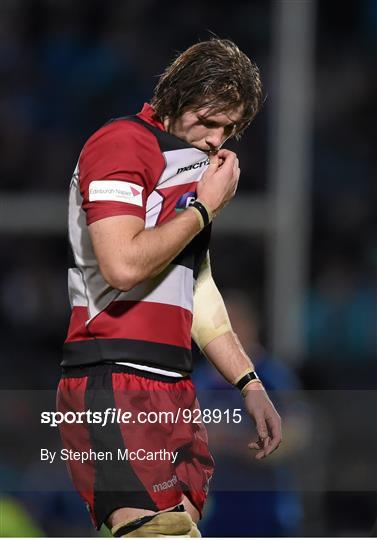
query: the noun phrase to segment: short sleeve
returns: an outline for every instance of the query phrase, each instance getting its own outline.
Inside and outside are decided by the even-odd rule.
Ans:
[[[164,168],[164,160],[155,136],[145,127],[129,120],[117,120],[103,127],[92,135],[85,145],[80,155],[78,168],[80,189],[83,201],[82,206],[86,213],[87,225],[107,217],[119,215],[133,215],[145,219],[147,197],[153,190]]]

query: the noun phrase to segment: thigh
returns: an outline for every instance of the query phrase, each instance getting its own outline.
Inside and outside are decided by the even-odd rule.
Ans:
[[[188,496],[184,495],[182,501],[186,511],[188,512],[195,524],[196,522],[197,524],[200,518],[200,514],[198,510],[191,502],[187,497]]]
[[[156,512],[151,511],[146,509],[134,508],[120,508],[113,511],[106,521],[106,525],[110,530],[117,525],[121,523],[127,523],[135,520],[139,518],[152,515],[156,515]],[[186,496],[183,496],[182,501],[185,510],[190,516],[194,523],[198,523],[200,516],[198,511]],[[174,508],[168,508],[163,511],[168,511]]]
[[[125,434],[119,422],[111,422],[108,417],[106,424],[93,422],[75,423],[64,423],[59,427],[64,448],[72,453],[91,455],[90,459],[84,461],[69,459],[67,464],[73,483],[85,502],[96,528],[99,529],[116,508],[137,508],[154,513],[166,507],[173,507],[181,501],[182,495],[179,484],[176,491],[170,490],[170,498],[155,496],[148,474],[153,465],[153,461],[145,462],[130,454],[134,447],[135,441],[148,440],[144,425],[131,424]],[[85,368],[81,376],[65,376],[60,381],[57,400],[58,410],[64,413],[70,411],[74,412],[91,411],[93,420],[95,414],[100,415],[103,420],[106,416],[106,411],[114,411],[119,405],[114,387],[112,366],[99,366],[91,369]],[[163,470],[159,473],[169,478],[170,470],[167,463],[162,462]],[[125,410],[121,408],[121,412],[132,410],[137,404],[134,399]],[[78,375],[78,370],[72,370],[69,374]]]
[[[120,523],[127,523],[135,520],[142,517],[153,515],[157,513],[150,510],[138,508],[119,508],[112,512],[106,521],[106,526],[110,529],[119,524]],[[171,510],[170,509],[165,510]]]
[[[100,413],[103,418],[112,411],[132,414],[130,422],[118,422],[71,424],[63,423],[60,429],[64,447],[72,451],[87,452],[93,451],[96,455],[111,453],[112,459],[101,460],[93,459],[82,463],[71,460],[67,463],[74,485],[84,499],[97,529],[118,509],[132,509],[126,511],[131,516],[162,511],[176,506],[183,500],[182,488],[170,455],[164,456],[165,450],[173,451],[182,444],[186,446],[190,440],[190,433],[187,426],[180,428],[176,425],[137,421],[138,412],[175,411],[183,396],[187,394],[184,381],[168,383],[125,372],[113,366],[98,366],[94,368],[85,368],[80,376],[76,368],[60,381],[58,393],[58,408],[63,413],[68,411]]]

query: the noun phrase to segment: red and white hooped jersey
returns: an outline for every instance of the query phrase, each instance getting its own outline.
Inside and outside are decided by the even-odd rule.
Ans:
[[[134,215],[144,219],[147,229],[174,218],[178,212],[183,210],[196,198],[196,185],[209,165],[208,155],[165,131],[150,105],[145,104],[140,114],[113,120],[94,133],[84,146],[71,181],[69,203],[69,235],[75,266],[69,269],[69,293],[72,310],[68,332],[64,347],[63,366],[89,364],[110,361],[135,361],[144,365],[176,370],[191,371],[191,332],[194,283],[208,248],[211,226],[206,227],[158,276],[144,281],[126,293],[112,288],[101,275],[88,232],[88,225],[103,218],[119,215]]]

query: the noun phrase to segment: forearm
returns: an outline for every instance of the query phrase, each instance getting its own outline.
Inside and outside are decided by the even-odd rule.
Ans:
[[[219,291],[212,277],[209,255],[208,252],[206,258],[202,263],[194,291],[193,314],[192,337],[207,357],[228,382],[232,383],[247,370],[254,370],[254,366],[244,350],[236,334],[233,332],[225,304]]]
[[[248,445],[250,449],[257,450],[256,459],[263,459],[276,450],[281,442],[281,419],[259,380],[247,383],[242,391],[245,401],[245,408],[254,421],[258,435],[258,440],[253,442]],[[235,333],[229,332],[216,338],[207,345],[204,349],[205,354],[217,369],[228,382],[232,383],[239,378],[241,374],[248,370],[254,371],[254,367],[252,362],[243,349]],[[252,384],[257,381],[259,384]]]
[[[160,273],[190,242],[200,231],[200,225],[196,214],[190,210],[186,210],[178,215],[173,219],[163,224],[151,229],[145,229],[136,234],[124,255],[126,264],[135,270],[135,276],[137,283],[149,277],[152,277]]]
[[[226,380],[231,384],[235,380],[244,372],[249,369],[254,371],[254,365],[244,350],[235,333],[230,331],[213,339],[203,350],[206,356]]]

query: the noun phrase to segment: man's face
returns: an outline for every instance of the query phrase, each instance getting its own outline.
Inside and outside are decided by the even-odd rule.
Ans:
[[[237,109],[225,112],[212,112],[207,108],[204,107],[195,111],[189,110],[185,112],[178,118],[174,120],[166,119],[164,123],[167,131],[197,148],[206,152],[217,152],[226,140],[234,134],[236,125],[242,115],[242,106]]]

